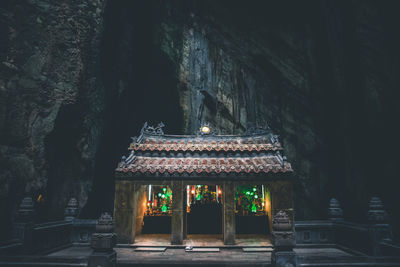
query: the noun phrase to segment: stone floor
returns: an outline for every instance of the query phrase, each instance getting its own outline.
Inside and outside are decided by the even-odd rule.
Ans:
[[[263,251],[254,252],[245,252],[249,247],[243,247],[220,247],[218,252],[186,252],[183,247],[167,247],[164,251],[146,252],[139,252],[130,247],[119,247],[115,248],[119,267],[138,266],[166,266],[170,265],[179,266],[184,266],[188,265],[195,266],[201,265],[224,266],[271,266],[271,248],[267,248]],[[313,267],[317,266],[331,267],[362,266],[369,267],[400,266],[400,258],[375,258],[357,255],[342,249],[334,247],[316,248],[298,248],[294,248],[299,258],[300,266],[305,267]],[[73,246],[62,250],[45,255],[17,257],[0,257],[0,266],[71,266],[87,266],[87,260],[92,251],[90,247],[86,246]]]
[[[233,246],[225,246],[223,243],[222,235],[210,235],[194,234],[192,235],[188,235],[184,242],[183,246],[190,246],[197,247],[195,246],[210,247],[255,247],[253,246],[262,247],[272,247],[269,236],[263,235],[236,235],[236,244]],[[170,245],[170,238],[171,238],[169,234],[143,234],[135,237],[135,242],[132,246],[136,247],[147,246],[155,246],[178,247]]]

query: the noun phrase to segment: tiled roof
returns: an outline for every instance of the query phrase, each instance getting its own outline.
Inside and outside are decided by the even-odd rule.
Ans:
[[[150,173],[152,174],[157,172],[162,174],[166,172],[170,174],[175,173],[179,173],[181,174],[185,172],[189,174],[196,172],[197,173],[225,173],[272,173],[293,171],[289,162],[282,162],[275,156],[248,157],[244,158],[232,157],[228,158],[178,158],[150,157],[136,156],[130,164],[126,165],[120,165],[117,169],[118,172],[146,173]]]
[[[257,139],[253,138],[237,139],[231,138],[219,139],[210,139],[210,140],[198,138],[175,139],[165,138],[160,139],[152,138],[148,138],[139,143],[132,143],[130,147],[131,150],[144,151],[215,151],[255,151],[266,151],[270,150],[274,151],[283,149],[279,143],[270,144],[265,138],[259,138]]]
[[[129,149],[131,152],[128,158],[123,157],[123,159],[119,164],[116,173],[123,176],[160,176],[179,175],[183,176],[204,175],[209,176],[222,174],[249,175],[272,173],[277,173],[292,172],[291,164],[281,155],[282,147],[278,140],[277,136],[270,132],[259,132],[255,134],[238,136],[209,134],[205,135],[165,135],[162,130],[163,124],[159,124],[156,128],[148,126],[146,122],[139,137],[134,137]]]

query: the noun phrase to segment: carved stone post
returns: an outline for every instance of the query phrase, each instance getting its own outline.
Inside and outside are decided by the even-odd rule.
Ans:
[[[172,192],[173,198],[172,203],[172,207],[171,230],[171,244],[178,245],[183,244],[184,232],[184,212],[186,212],[184,209],[184,196],[183,181],[174,181],[172,185]]]
[[[381,255],[380,245],[381,241],[385,240],[392,241],[392,233],[391,228],[388,222],[388,216],[384,208],[382,201],[377,197],[372,197],[369,203],[368,219],[369,225],[369,233],[371,242],[372,250],[372,254],[376,256]]]
[[[223,186],[223,234],[224,244],[227,245],[234,245],[235,243],[235,212],[234,208],[235,202],[234,204],[235,191],[235,187],[234,183],[230,182],[225,182]]]
[[[116,180],[115,185],[114,215],[116,226],[116,232],[118,240],[118,243],[126,243],[130,244],[134,243],[136,226],[137,202],[138,194],[138,190],[139,186],[135,185],[133,182],[129,181]]]
[[[292,267],[299,266],[297,256],[293,249],[296,243],[295,240],[295,235],[293,230],[293,226],[288,214],[283,211],[279,211],[274,217],[272,221],[273,227],[272,241],[274,246],[274,249],[272,253],[272,265],[275,267]]]
[[[343,221],[343,212],[340,206],[340,204],[338,200],[334,198],[333,197],[330,201],[330,204],[328,212],[330,220],[335,221]]]
[[[79,211],[78,200],[77,202],[76,198],[71,198],[68,203],[66,209],[65,207],[64,216],[65,216],[64,219],[66,221],[73,221],[78,215]]]
[[[23,242],[26,243],[30,237],[31,230],[33,226],[35,214],[34,207],[34,203],[31,197],[25,197],[22,201],[17,212],[15,217],[15,221],[13,227],[13,239],[15,239]]]
[[[116,252],[112,249],[116,244],[116,235],[114,231],[115,226],[113,218],[107,213],[103,213],[97,223],[96,228],[96,232],[92,234],[91,242],[91,246],[93,249],[93,253],[89,257],[89,267],[96,267],[100,266],[105,267],[116,267]]]

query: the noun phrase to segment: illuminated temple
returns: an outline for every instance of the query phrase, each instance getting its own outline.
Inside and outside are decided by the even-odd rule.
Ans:
[[[225,245],[235,244],[235,236],[241,234],[252,234],[268,236],[271,232],[271,220],[278,211],[283,210],[293,219],[292,185],[291,178],[292,170],[291,165],[282,154],[283,148],[277,137],[268,128],[254,130],[251,134],[241,135],[215,135],[209,125],[202,126],[196,135],[167,135],[162,131],[163,123],[155,127],[148,126],[146,122],[138,137],[133,138],[129,147],[130,153],[127,157],[123,157],[116,170],[115,201],[114,215],[116,223],[116,230],[119,243],[134,243],[137,236],[148,234],[170,234],[171,244],[182,244],[188,234],[215,234],[221,237]]]

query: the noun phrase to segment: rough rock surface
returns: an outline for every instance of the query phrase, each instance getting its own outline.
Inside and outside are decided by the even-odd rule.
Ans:
[[[58,216],[70,197],[76,197],[83,208],[81,216],[97,216],[103,211],[113,209],[113,171],[121,155],[125,153],[131,135],[136,135],[144,121],[164,121],[168,133],[194,133],[202,122],[208,122],[222,133],[244,133],[249,127],[268,124],[281,138],[287,155],[295,170],[296,215],[298,219],[323,217],[327,215],[329,199],[335,197],[341,202],[345,218],[366,220],[368,200],[372,195],[380,195],[395,223],[400,221],[400,215],[395,202],[396,188],[391,186],[396,177],[397,151],[400,146],[396,124],[400,107],[397,103],[399,78],[400,39],[395,32],[399,22],[394,1],[290,1],[246,3],[241,1],[110,1],[105,5],[104,1],[31,1],[2,1],[0,11],[2,42],[0,49],[0,150],[1,208],[10,214],[25,193],[44,195],[43,213]]]
[[[1,36],[0,59],[0,201],[2,217],[1,237],[8,233],[8,228],[12,213],[26,193],[32,195],[35,200],[42,194],[41,201],[36,203],[42,219],[60,217],[63,211],[63,207],[71,196],[76,196],[82,205],[86,202],[93,175],[93,168],[97,144],[102,131],[103,121],[98,118],[104,106],[102,83],[98,80],[100,43],[103,24],[103,1],[35,1],[11,1],[7,0],[0,3],[0,32]]]

